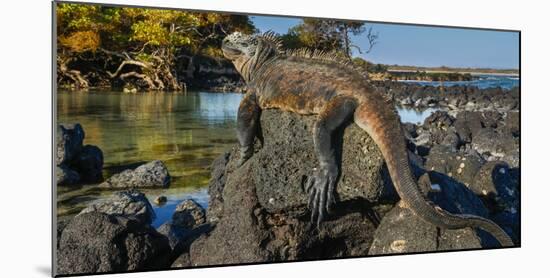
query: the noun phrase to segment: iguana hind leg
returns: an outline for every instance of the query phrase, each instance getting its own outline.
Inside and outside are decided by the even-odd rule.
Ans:
[[[237,135],[240,146],[240,157],[237,164],[240,166],[250,158],[253,154],[254,140],[257,135],[259,122],[260,108],[256,100],[256,96],[253,92],[249,92],[242,99],[238,110],[237,119]]]
[[[357,105],[354,99],[343,97],[336,97],[327,103],[319,115],[313,130],[313,137],[315,153],[318,159],[319,167],[314,169],[313,174],[307,179],[305,189],[310,196],[309,201],[309,206],[311,209],[311,221],[319,226],[331,206],[335,201],[334,197],[337,180],[339,175],[339,171],[332,142],[332,136],[333,132],[352,116]]]

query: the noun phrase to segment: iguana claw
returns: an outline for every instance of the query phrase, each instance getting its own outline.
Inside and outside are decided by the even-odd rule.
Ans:
[[[314,174],[308,178],[305,185],[305,189],[309,196],[309,200],[308,204],[311,211],[311,222],[316,224],[318,228],[325,217],[331,210],[331,206],[335,203],[334,192],[338,174],[336,167],[323,166],[318,169],[314,168]]]

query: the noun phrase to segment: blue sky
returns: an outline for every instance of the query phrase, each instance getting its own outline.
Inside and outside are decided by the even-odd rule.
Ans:
[[[368,23],[364,26],[372,27],[374,32],[379,32],[378,42],[370,53],[365,54],[353,53],[375,63],[423,66],[475,67],[504,68],[519,69],[519,33],[511,32],[464,29],[375,23]],[[266,16],[252,16],[251,18],[257,28],[262,32],[269,30],[282,34],[286,33],[290,27],[301,23],[301,19],[293,18]],[[364,34],[357,36],[353,36],[352,41],[363,49],[367,50],[367,41]]]

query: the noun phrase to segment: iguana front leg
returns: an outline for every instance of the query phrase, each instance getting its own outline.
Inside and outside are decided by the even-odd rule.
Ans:
[[[311,222],[316,222],[318,227],[323,220],[326,213],[330,211],[330,207],[335,201],[335,187],[339,175],[339,171],[332,142],[332,133],[352,116],[357,105],[355,99],[344,97],[336,97],[328,102],[320,113],[314,126],[313,135],[315,152],[319,162],[319,167],[315,169],[313,175],[309,177],[306,183],[306,192],[310,195],[309,200],[309,206],[311,209]]]
[[[237,136],[240,146],[240,157],[238,161],[238,166],[240,166],[250,158],[253,154],[253,148],[254,140],[257,134],[259,121],[260,112],[261,110],[257,102],[255,93],[253,91],[246,94],[241,101],[238,111],[237,118]]]

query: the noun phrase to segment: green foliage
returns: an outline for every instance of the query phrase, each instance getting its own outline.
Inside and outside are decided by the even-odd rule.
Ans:
[[[95,51],[100,44],[100,39],[98,31],[101,27],[100,18],[100,11],[98,6],[71,4],[63,4],[57,6],[57,28],[59,45],[75,52]]]
[[[256,30],[247,16],[141,8],[111,7],[89,4],[56,3],[58,54],[58,80],[82,83],[76,87],[87,87],[90,83],[85,79],[93,77],[95,83],[120,82],[138,82],[141,87],[154,90],[180,90],[183,78],[193,78],[195,56],[202,55],[213,57],[221,57],[220,45],[224,37],[231,32],[238,31],[250,34]]]
[[[94,51],[98,48],[100,44],[100,40],[99,36],[97,32],[89,31],[78,31],[73,33],[68,36],[64,36],[59,38],[59,43],[64,47],[68,48],[73,51],[77,52]]]
[[[388,71],[388,66],[386,65],[381,64],[377,63],[379,64],[372,65],[369,70],[370,72],[377,73],[383,73]]]
[[[57,34],[64,34],[68,32],[81,31],[88,31],[94,29],[98,27],[99,11],[99,6],[88,5],[72,4],[59,4],[57,7],[57,17],[58,31],[63,31]]]
[[[373,64],[360,57],[356,57],[352,59],[352,62],[357,66],[361,68],[365,68],[365,69],[369,67],[369,66]]]
[[[60,3],[56,7],[57,15],[57,29],[60,46],[72,51],[83,52],[101,47],[113,51],[122,50],[126,51],[140,50],[147,46],[149,51],[154,51],[158,48],[165,48],[175,52],[178,48],[184,47],[183,51],[196,54],[213,45],[220,44],[226,33],[237,31],[252,33],[255,29],[247,16],[167,10],[135,8],[107,7],[96,5]],[[221,54],[210,50],[210,53]]]
[[[306,48],[330,51],[334,50],[343,52],[347,57],[351,58],[351,48],[356,46],[351,44],[350,34],[359,35],[365,31],[364,23],[360,22],[325,19],[309,19],[304,19],[302,23],[289,29],[288,33],[282,36],[283,45],[290,49],[306,47]]]
[[[408,71],[404,72],[392,72],[392,76],[398,79],[413,80],[438,81],[472,81],[472,75],[468,73],[450,72],[427,72],[423,70],[418,70],[418,69],[412,72]]]
[[[133,23],[130,27],[132,31],[130,38],[131,41],[140,42],[145,44],[149,44],[153,46],[172,46],[176,47],[191,44],[194,35],[190,32],[182,32],[177,30],[184,28],[189,29],[200,24],[199,19],[192,14],[185,12],[164,10],[134,9],[128,9],[127,15],[132,18]]]
[[[370,73],[383,73],[387,72],[388,68],[388,66],[381,64],[374,64],[364,59],[359,57],[352,58],[352,62],[357,66]]]

